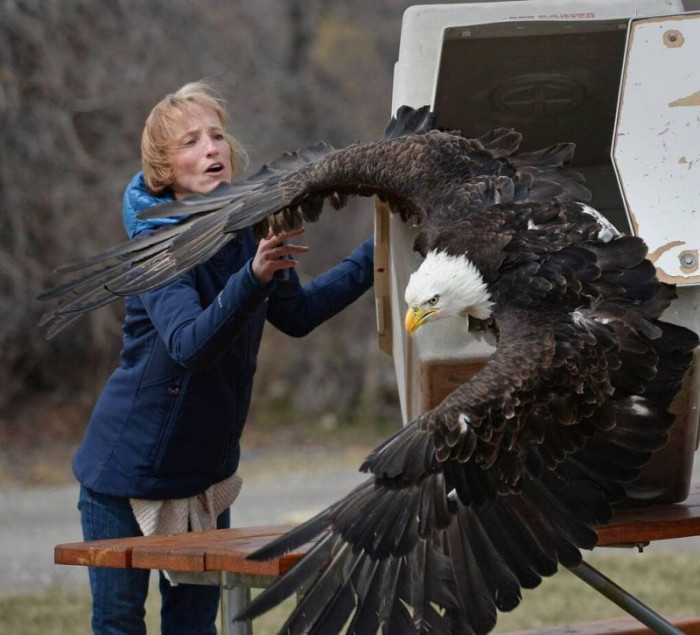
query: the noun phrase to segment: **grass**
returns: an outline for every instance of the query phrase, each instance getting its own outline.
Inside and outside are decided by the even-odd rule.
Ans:
[[[586,556],[586,561],[653,609],[665,616],[690,617],[700,614],[700,589],[698,585],[698,572],[700,568],[700,554],[685,554],[660,552],[654,553],[652,548],[641,554],[632,549],[610,551],[603,549]],[[564,568],[555,576],[545,580],[536,590],[524,591],[522,604],[509,614],[500,615],[496,632],[506,632],[512,630],[527,629],[623,616],[624,612]]]
[[[700,566],[700,554],[653,553],[653,548],[642,554],[629,550],[602,550],[586,557],[587,561],[663,615],[670,616],[697,616],[700,603],[700,589],[698,585]],[[625,615],[622,611],[566,570],[547,580],[537,589],[525,592],[522,604],[512,613],[499,616],[497,632],[544,627]],[[90,600],[87,588],[68,590],[56,586],[38,594],[0,597],[0,635],[88,635],[90,631]],[[258,635],[270,635],[277,632],[292,605],[291,601],[254,622],[254,632]],[[149,633],[159,633],[159,599],[156,585],[152,585],[147,604],[147,625]]]

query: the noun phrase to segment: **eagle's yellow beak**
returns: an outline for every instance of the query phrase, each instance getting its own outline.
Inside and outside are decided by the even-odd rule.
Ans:
[[[437,312],[437,309],[422,309],[419,307],[409,307],[405,316],[405,327],[408,334],[411,335],[432,315]]]

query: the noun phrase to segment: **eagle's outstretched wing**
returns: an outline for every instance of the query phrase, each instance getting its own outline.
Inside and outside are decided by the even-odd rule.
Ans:
[[[496,352],[473,378],[449,395],[438,407],[418,417],[377,448],[361,467],[373,476],[343,499],[252,556],[261,559],[278,556],[320,536],[318,542],[294,568],[254,600],[241,618],[255,617],[303,587],[304,595],[280,631],[287,633],[333,633],[347,625],[347,633],[401,632],[410,633],[484,633],[494,627],[498,610],[509,611],[520,602],[520,588],[532,588],[561,565],[572,566],[580,563],[580,548],[592,549],[597,542],[596,526],[610,520],[611,505],[625,496],[625,484],[635,478],[652,453],[663,445],[673,418],[666,409],[690,364],[697,337],[686,329],[659,321],[659,316],[675,295],[672,288],[658,282],[641,239],[620,236],[604,242],[584,237],[575,244],[547,249],[540,235],[540,254],[524,233],[511,239],[524,260],[514,265],[506,263],[491,287],[494,299],[493,324],[499,340]],[[548,220],[544,212],[538,216],[542,233]]]
[[[403,219],[429,232],[432,223],[438,225],[499,204],[549,200],[587,200],[589,194],[580,175],[566,167],[573,153],[573,144],[559,144],[534,153],[516,154],[522,135],[510,129],[496,129],[477,139],[465,139],[456,132],[435,130],[433,116],[427,107],[413,109],[404,106],[393,118],[380,141],[355,144],[337,151],[324,142],[281,157],[244,182],[220,185],[212,192],[149,208],[139,218],[174,217],[181,221],[119,245],[83,263],[58,268],[58,272],[77,276],[72,280],[40,295],[40,299],[57,301],[40,323],[48,338],[56,334],[82,314],[122,296],[138,294],[170,282],[187,270],[211,257],[245,227],[255,226],[259,235],[265,235],[270,227],[277,233],[318,219],[326,199],[340,209],[350,195],[377,195],[386,200]],[[423,233],[416,243],[421,249]]]

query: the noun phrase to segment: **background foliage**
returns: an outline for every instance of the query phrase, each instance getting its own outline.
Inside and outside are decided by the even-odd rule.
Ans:
[[[342,2],[338,0],[198,0],[115,0],[106,4],[87,0],[0,0],[0,221],[0,432],[62,416],[83,425],[96,395],[117,360],[123,307],[121,302],[97,311],[48,343],[35,325],[46,307],[33,299],[39,291],[58,281],[50,274],[53,266],[83,259],[125,238],[120,220],[121,194],[129,178],[139,167],[139,141],[143,122],[151,107],[164,95],[188,81],[204,78],[216,83],[232,114],[231,130],[249,150],[251,171],[281,152],[324,139],[337,146],[378,137],[390,115],[392,71],[398,52],[401,18],[408,1]],[[303,346],[268,328],[261,358],[256,404],[266,404],[303,418],[322,414],[348,421],[370,408],[378,418],[396,413],[391,361],[376,349],[373,298],[369,295],[311,335]],[[304,261],[301,274],[310,277],[336,262],[372,231],[372,205],[364,199],[345,212],[328,214],[306,233],[312,252]]]

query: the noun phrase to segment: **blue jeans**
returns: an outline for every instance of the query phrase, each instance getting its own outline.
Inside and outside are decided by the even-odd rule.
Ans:
[[[150,571],[146,569],[125,569],[88,567],[93,602],[92,629],[96,635],[145,635],[145,602],[148,592]],[[214,586],[179,584],[173,587],[160,571],[159,587],[162,599],[161,616],[161,631],[163,635],[213,635],[217,633],[216,622],[219,600],[219,588]],[[99,493],[81,485],[78,507],[80,511],[84,540],[98,540],[142,535],[133,513],[128,499]],[[230,526],[230,511],[226,510],[217,519],[217,528],[226,528]]]

